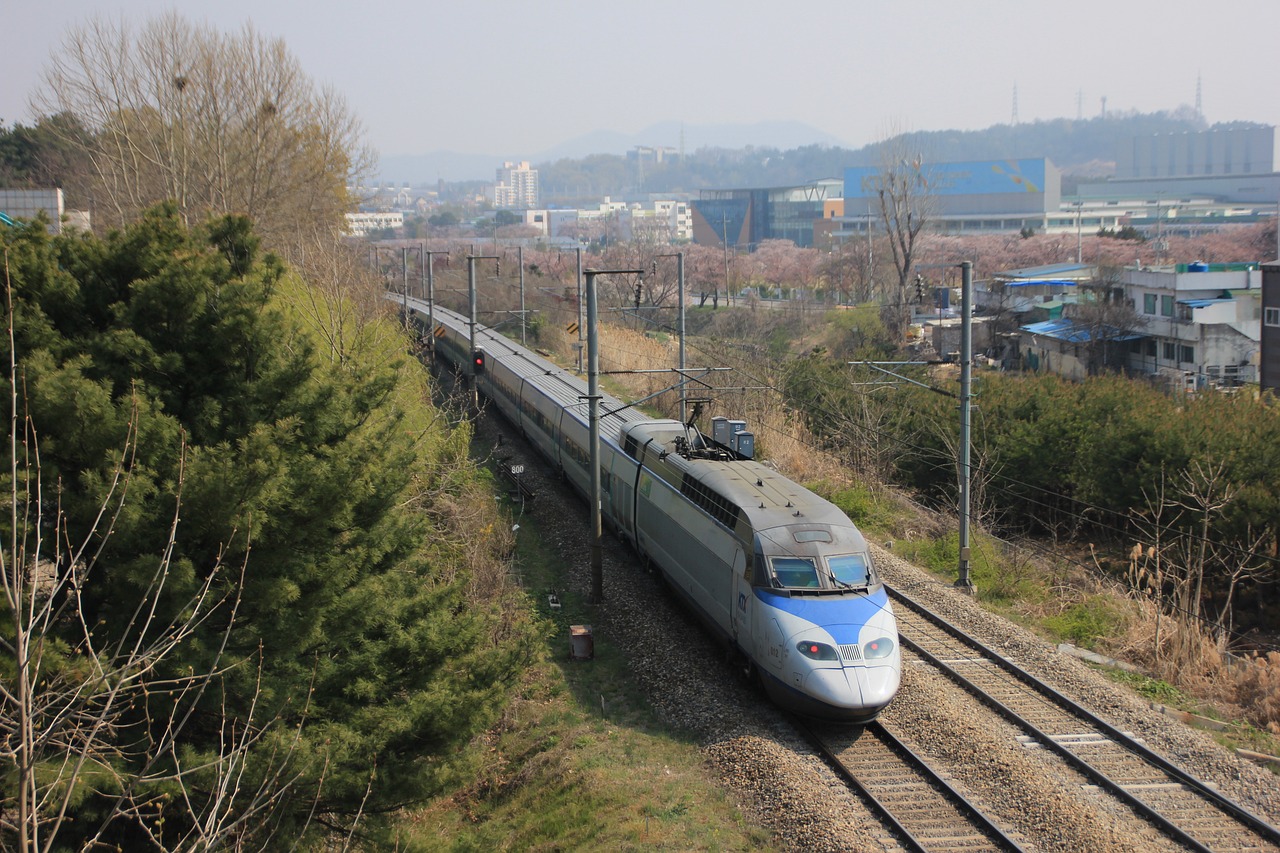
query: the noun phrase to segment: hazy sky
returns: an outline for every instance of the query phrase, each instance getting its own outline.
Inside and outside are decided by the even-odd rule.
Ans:
[[[1278,0],[1105,0],[1045,3],[1040,0],[648,0],[644,2],[461,0],[188,0],[180,5],[156,0],[0,0],[0,120],[31,121],[27,103],[42,68],[70,26],[96,13],[136,21],[176,6],[189,18],[232,30],[251,20],[262,34],[282,37],[312,77],[342,91],[366,127],[369,142],[385,155],[443,150],[527,158],[563,141],[598,129],[632,133],[667,119],[697,125],[784,120],[803,121],[853,147],[900,130],[973,129],[1011,121],[1015,87],[1019,121],[1098,115],[1104,95],[1108,110],[1153,111],[1194,104],[1198,75],[1208,121],[1242,119],[1280,125],[1280,60],[1273,46],[1280,18]],[[678,146],[680,139],[653,139],[650,144]],[[685,144],[697,148],[696,133]]]

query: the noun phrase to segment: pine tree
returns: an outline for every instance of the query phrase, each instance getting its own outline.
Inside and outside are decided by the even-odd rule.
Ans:
[[[420,800],[447,778],[452,752],[492,718],[530,634],[518,621],[499,642],[494,605],[470,600],[452,553],[428,510],[432,494],[457,487],[442,477],[466,435],[446,436],[424,399],[419,367],[406,361],[395,337],[368,334],[338,360],[318,357],[314,334],[291,310],[289,295],[302,287],[275,257],[263,256],[247,220],[227,216],[190,231],[170,205],[102,241],[88,236],[50,238],[35,226],[7,235],[20,399],[39,440],[42,480],[53,484],[69,531],[87,537],[97,555],[78,588],[83,597],[75,618],[49,628],[73,648],[80,616],[105,650],[131,641],[139,602],[149,599],[159,559],[169,548],[163,593],[154,598],[159,626],[182,624],[207,582],[220,605],[203,612],[191,636],[156,666],[147,696],[114,722],[119,735],[133,745],[114,756],[117,782],[77,801],[77,831],[107,820],[106,840],[129,846],[143,827],[169,841],[190,837],[201,814],[224,813],[227,834],[273,831],[292,838],[314,813],[330,826]],[[250,732],[236,760],[243,775],[229,796],[218,789],[228,776],[227,742]],[[110,819],[119,797],[150,805],[131,820]],[[185,720],[180,748],[158,749],[177,718]],[[172,689],[193,673],[214,674],[199,691]],[[269,808],[273,820],[238,826],[232,818]],[[122,465],[128,472],[127,494],[112,486]]]

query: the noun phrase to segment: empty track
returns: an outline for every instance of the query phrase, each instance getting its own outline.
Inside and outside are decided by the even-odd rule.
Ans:
[[[1049,749],[1090,780],[1174,840],[1193,850],[1223,852],[1280,850],[1280,831],[1124,732],[1117,729],[897,590],[890,589],[904,649],[935,667],[1005,719],[1024,731],[1024,743]]]

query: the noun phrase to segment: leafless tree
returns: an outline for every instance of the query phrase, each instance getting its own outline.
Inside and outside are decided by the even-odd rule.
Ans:
[[[820,271],[829,289],[838,296],[838,301],[845,304],[855,304],[871,300],[876,293],[872,265],[873,250],[868,241],[850,240],[840,244],[828,255],[824,257],[820,265]]]
[[[1081,286],[1081,301],[1071,308],[1074,319],[1088,330],[1088,338],[1085,349],[1087,371],[1092,375],[1107,370],[1122,370],[1125,366],[1128,340],[1144,325],[1131,300],[1125,298],[1119,269],[1115,267],[1101,267],[1095,279]]]
[[[248,24],[237,34],[224,34],[207,25],[194,25],[173,12],[149,20],[140,29],[99,17],[72,29],[52,57],[32,102],[37,111],[72,114],[90,133],[67,140],[85,146],[92,172],[96,224],[115,227],[157,202],[174,200],[183,212],[193,215],[239,213],[251,216],[269,240],[280,233],[318,228],[336,232],[348,207],[346,185],[370,166],[373,157],[362,141],[363,129],[340,95],[311,81],[280,39],[264,39]]]
[[[1154,493],[1148,497],[1146,510],[1133,518],[1141,538],[1130,556],[1132,586],[1149,591],[1156,601],[1158,620],[1167,612],[1179,629],[1174,639],[1174,662],[1193,651],[1184,644],[1194,644],[1200,635],[1212,636],[1221,652],[1228,647],[1234,623],[1233,602],[1241,582],[1266,583],[1274,578],[1274,567],[1265,554],[1267,544],[1275,539],[1273,530],[1247,531],[1242,539],[1223,538],[1217,528],[1225,508],[1235,499],[1238,489],[1229,481],[1221,464],[1207,466],[1196,463],[1167,486],[1163,475]],[[1213,618],[1204,615],[1208,599],[1216,598],[1219,603]],[[1160,660],[1161,631],[1158,621],[1156,635],[1156,661]]]
[[[886,301],[893,327],[901,329],[907,321],[906,310],[909,288],[921,236],[932,215],[934,192],[929,170],[922,153],[910,147],[907,136],[900,134],[881,145],[879,169],[871,178],[877,212],[886,232],[896,279]]]

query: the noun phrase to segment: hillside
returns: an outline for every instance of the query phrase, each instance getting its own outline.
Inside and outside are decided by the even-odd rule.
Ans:
[[[692,193],[708,188],[770,187],[799,184],[823,178],[840,178],[845,167],[875,164],[880,143],[852,149],[816,144],[786,150],[764,147],[736,149],[704,147],[689,154],[680,162],[637,164],[623,156],[600,154],[582,158],[537,163],[543,200],[550,205],[606,196],[623,197],[645,193]],[[1199,131],[1208,127],[1194,111],[1185,108],[1175,112],[1136,113],[1077,120],[1065,118],[1014,125],[1003,124],[976,131],[916,131],[894,138],[933,161],[1047,157],[1062,170],[1069,187],[1073,176],[1096,177],[1112,174],[1118,141],[1131,136]],[[1252,126],[1251,122],[1233,122],[1223,126]]]

